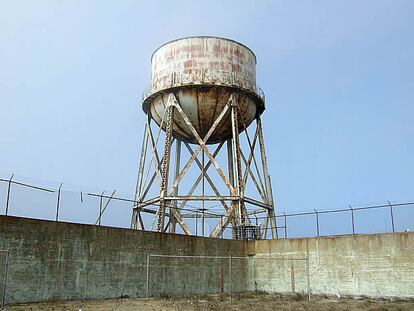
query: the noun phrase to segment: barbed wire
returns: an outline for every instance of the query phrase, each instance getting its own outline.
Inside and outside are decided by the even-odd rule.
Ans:
[[[8,184],[5,213],[7,216],[9,202],[10,188],[12,184],[32,189],[36,191],[41,191],[49,193],[57,193],[56,221],[58,221],[59,205],[60,195],[62,191],[66,191],[80,194],[80,201],[83,202],[83,196],[98,197],[101,201],[106,198],[107,200],[103,213],[111,200],[130,203],[134,205],[143,203],[127,196],[115,195],[115,189],[111,195],[105,191],[91,191],[84,187],[76,185],[69,189],[62,187],[63,183],[47,181],[41,181],[34,183],[28,182],[36,179],[23,177],[19,175],[0,173],[0,182]],[[273,226],[270,222],[267,227],[270,230],[275,229],[284,231],[284,237],[288,236],[287,228],[288,226],[287,219],[293,217],[308,216],[312,216],[316,217],[316,228],[317,236],[320,236],[319,217],[321,214],[352,213],[352,234],[356,233],[354,221],[354,212],[363,210],[382,209],[389,209],[392,228],[392,232],[396,232],[394,220],[393,208],[400,207],[414,207],[414,201],[392,203],[388,201],[386,204],[382,204],[363,206],[354,206],[348,205],[348,208],[330,209],[313,209],[313,211],[294,212],[292,213],[280,212],[274,215],[275,220],[284,218],[284,226],[279,225]],[[179,207],[178,203],[188,201],[184,198],[177,201],[177,206],[173,205],[168,207],[191,214],[186,214],[186,218],[202,218],[202,217],[222,219],[226,217],[224,209],[217,208],[223,203],[215,203],[210,206],[203,207],[186,203],[183,207]],[[267,211],[263,209],[257,210],[249,210],[249,216],[252,222],[256,220],[256,225],[260,221],[268,219],[268,216],[263,216]],[[153,202],[144,207],[142,211],[154,214],[161,204],[157,202]],[[99,217],[104,216],[101,212]],[[219,213],[220,209],[224,213]]]

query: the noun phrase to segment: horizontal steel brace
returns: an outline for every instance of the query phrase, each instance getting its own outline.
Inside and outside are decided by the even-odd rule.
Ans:
[[[149,200],[142,202],[138,203],[137,207],[140,208],[150,205],[151,205],[160,201],[161,199],[160,197],[157,197],[153,198]]]
[[[177,200],[179,201],[183,200],[190,201],[188,200],[199,201],[233,201],[240,200],[240,197],[238,196],[174,196],[172,197],[165,197],[164,200]]]
[[[144,208],[138,211],[141,211],[139,212],[153,214],[155,215],[157,212],[156,210],[146,209],[148,208]],[[166,216],[169,216],[169,214],[170,213],[166,212]]]
[[[243,197],[244,202],[252,204],[257,206],[262,207],[269,210],[273,210],[274,209],[273,205],[271,205],[252,199],[245,196],[244,199]]]
[[[195,218],[200,219],[204,218],[219,219],[223,216],[221,215],[213,215],[205,213],[204,216],[200,212],[196,214],[185,214],[183,213],[180,215],[184,218],[190,218],[194,219]]]

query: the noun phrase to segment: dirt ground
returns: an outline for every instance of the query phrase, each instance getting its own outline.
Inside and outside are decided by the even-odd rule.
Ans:
[[[354,310],[368,310],[372,311],[399,310],[403,311],[408,310],[414,310],[414,300],[407,301],[403,300],[383,300],[343,298],[313,297],[308,302],[307,297],[299,296],[294,296],[262,294],[250,294],[245,294],[233,295],[232,300],[227,296],[212,295],[182,298],[134,299],[119,299],[101,300],[58,302],[54,302],[30,304],[25,304],[10,306],[6,309],[12,311],[24,311],[28,310],[37,311],[43,310],[86,311],[92,310],[96,311],[123,310],[129,311],[136,310],[144,311],[161,310],[181,310],[183,311],[192,310],[200,311],[215,310],[312,310],[324,311],[333,310],[337,311]]]

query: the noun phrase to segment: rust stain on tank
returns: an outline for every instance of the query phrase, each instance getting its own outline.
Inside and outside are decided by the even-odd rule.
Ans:
[[[180,105],[202,138],[210,128],[215,119],[224,107],[232,93],[236,93],[239,106],[239,117],[240,131],[251,123],[258,113],[262,113],[264,109],[264,99],[259,95],[256,85],[256,58],[252,51],[245,46],[233,40],[214,37],[189,37],[170,42],[157,49],[152,56],[152,78],[151,89],[143,104],[143,108],[146,113],[151,113],[152,117],[159,125],[164,117],[164,106],[168,96],[168,89],[173,91]],[[180,116],[176,114],[173,121],[173,136],[184,141],[195,142],[191,132]],[[228,115],[227,114],[211,137],[208,143],[216,143],[231,136],[231,129]]]

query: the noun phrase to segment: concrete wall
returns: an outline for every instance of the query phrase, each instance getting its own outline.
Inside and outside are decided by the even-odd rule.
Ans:
[[[201,255],[220,256],[244,256],[245,242],[237,241],[190,237],[179,235],[148,233],[132,230],[86,225],[62,223],[21,218],[0,216],[0,249],[8,249],[10,253],[9,258],[8,277],[6,291],[6,304],[57,299],[77,299],[114,298],[123,296],[136,297],[146,297],[146,270],[147,254]],[[213,293],[229,290],[229,259],[169,259],[152,257],[150,272],[150,296],[182,294]],[[245,291],[247,287],[246,260],[233,259],[233,291]]]
[[[294,292],[307,293],[308,277],[311,293],[320,294],[383,297],[414,297],[414,233],[396,233],[394,234],[382,234],[296,239],[260,241],[249,243],[246,249],[246,253],[254,256],[252,277],[257,289],[262,291],[289,293]],[[308,274],[307,259],[309,255],[309,272]]]
[[[255,290],[284,293],[306,293],[309,285],[312,294],[332,294],[383,297],[387,296],[402,297],[414,297],[414,233],[383,234],[248,242],[192,237],[180,235],[150,233],[123,229],[0,216],[0,250],[8,249],[10,253],[6,297],[7,304],[55,299],[90,299],[123,297],[146,297],[146,274],[147,254],[198,255],[248,257],[241,259],[235,257],[232,261],[232,291],[251,291]],[[216,293],[229,291],[230,278],[229,271],[229,258],[181,259],[150,257],[150,296]]]

